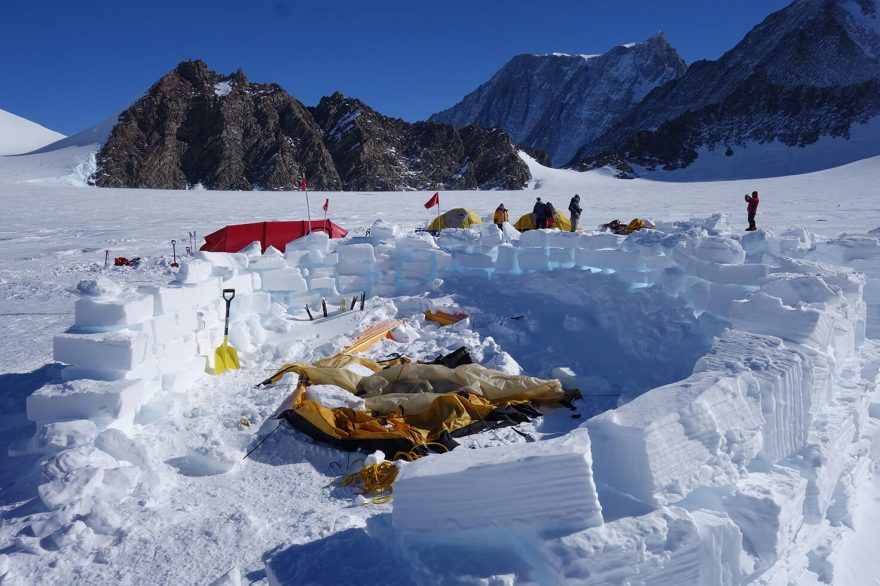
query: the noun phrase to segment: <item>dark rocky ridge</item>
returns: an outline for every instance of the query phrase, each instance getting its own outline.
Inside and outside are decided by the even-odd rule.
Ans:
[[[528,168],[518,156],[515,147],[508,136],[499,130],[489,130],[474,126],[458,130],[450,126],[426,122],[408,123],[399,119],[383,116],[356,99],[348,98],[337,92],[333,96],[324,98],[311,110],[317,123],[325,130],[324,141],[333,158],[345,189],[350,190],[505,189],[522,189],[529,180]]]
[[[613,164],[626,176],[634,176],[631,165],[671,170],[688,166],[697,159],[699,149],[722,149],[735,165],[737,148],[748,143],[767,143],[775,140],[789,146],[808,146],[824,136],[848,138],[852,125],[864,123],[880,114],[880,39],[876,33],[877,0],[800,0],[769,16],[717,61],[697,61],[681,79],[654,89],[628,116],[597,139],[583,146],[568,165],[583,170]]]
[[[523,189],[529,178],[528,169],[503,131],[470,128],[459,131],[449,126],[431,123],[410,123],[383,116],[358,101],[336,95],[322,99],[317,108],[307,108],[276,84],[250,83],[241,70],[230,76],[219,76],[200,61],[182,62],[150,88],[146,95],[123,112],[97,157],[97,170],[92,179],[97,186],[183,189],[199,184],[213,190],[296,190],[304,172],[313,190],[491,189]]]
[[[510,60],[488,81],[466,96],[456,105],[431,117],[432,121],[449,124],[458,128],[473,124],[489,127],[501,126],[518,144],[546,151],[555,166],[560,166],[568,162],[581,146],[596,138],[626,115],[651,89],[684,75],[687,66],[661,32],[642,43],[615,47],[601,55],[590,56],[554,54],[548,55],[519,55]]]
[[[219,76],[200,61],[188,61],[180,64],[151,87],[146,95],[122,113],[109,138],[98,153],[94,184],[104,187],[131,187],[183,189],[200,183],[210,189],[230,190],[271,189],[296,189],[303,171],[315,189],[339,189],[341,184],[332,159],[322,143],[322,132],[305,107],[276,84],[250,83],[240,70],[231,76]]]

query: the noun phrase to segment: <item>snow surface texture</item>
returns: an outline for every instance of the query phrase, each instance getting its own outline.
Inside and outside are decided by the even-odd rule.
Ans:
[[[870,233],[870,200],[859,200],[858,235],[838,235],[847,214],[806,203],[805,185],[824,203],[831,186],[854,193],[876,173],[876,160],[833,172],[770,181],[781,201],[798,199],[807,230],[778,227],[742,236],[723,215],[686,222],[693,200],[679,208],[647,199],[651,182],[623,183],[615,196],[643,193],[644,205],[668,208],[654,230],[629,235],[500,232],[492,226],[433,237],[412,233],[424,195],[386,195],[389,222],[373,224],[373,206],[342,195],[353,236],[339,242],[317,235],[297,241],[285,252],[183,255],[181,268],[172,270],[166,235],[185,241],[184,203],[206,211],[228,202],[222,221],[254,219],[254,205],[278,206],[275,193],[242,202],[236,194],[113,190],[120,215],[106,217],[106,191],[55,186],[1,185],[14,224],[4,227],[0,282],[4,290],[2,351],[5,418],[0,531],[0,575],[8,583],[238,583],[343,583],[355,576],[364,583],[445,583],[466,582],[735,584],[836,582],[838,559],[856,584],[860,510],[876,449],[880,400],[874,390],[880,368],[880,236]],[[548,411],[543,421],[517,426],[533,443],[509,429],[479,434],[450,454],[422,459],[400,474],[396,503],[359,507],[348,490],[327,488],[328,478],[357,470],[355,460],[282,427],[245,461],[240,458],[278,425],[271,416],[285,406],[294,379],[268,389],[251,388],[285,361],[321,359],[338,351],[368,325],[395,316],[407,325],[369,351],[374,358],[397,352],[428,359],[465,345],[477,361],[508,371],[563,378],[586,394],[577,409],[592,419],[571,419],[567,410]],[[221,287],[236,287],[229,333],[245,368],[216,377],[205,375],[222,327]],[[545,200],[606,185],[601,174],[578,175],[533,168]],[[735,199],[740,214],[742,184],[681,186],[710,200]],[[442,329],[420,317],[425,309],[465,310],[470,318]],[[26,226],[43,201],[54,201],[59,219],[38,230]],[[139,268],[103,266],[104,249],[144,259]],[[338,311],[362,290],[368,293],[365,311]],[[572,517],[546,527],[534,521],[567,507]],[[528,207],[534,193],[504,193],[505,204]],[[327,299],[330,318],[309,322],[304,306],[320,316],[320,297]],[[450,194],[474,207],[496,194]],[[758,225],[783,209],[768,196]],[[636,213],[622,207],[589,212],[626,218]],[[544,478],[540,504],[529,500],[535,478]],[[509,502],[505,515],[488,514],[488,505]],[[333,388],[316,390],[327,402],[340,399]],[[455,490],[467,507],[440,498]]]

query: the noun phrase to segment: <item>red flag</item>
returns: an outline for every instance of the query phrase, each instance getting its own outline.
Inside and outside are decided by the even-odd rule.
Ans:
[[[306,191],[307,189],[307,183],[305,175],[303,173],[301,180],[301,191]]]
[[[429,209],[435,206],[439,205],[439,192],[435,192],[435,193],[424,205],[425,209]]]
[[[322,207],[324,208],[322,209],[326,212],[328,211],[329,203],[329,198],[325,199],[325,202]]]

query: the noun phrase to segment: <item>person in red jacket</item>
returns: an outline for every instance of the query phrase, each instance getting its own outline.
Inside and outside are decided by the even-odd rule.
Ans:
[[[745,196],[745,200],[747,203],[748,225],[747,231],[753,231],[757,230],[755,222],[755,218],[759,202],[758,191],[753,191],[751,196],[747,194]]]

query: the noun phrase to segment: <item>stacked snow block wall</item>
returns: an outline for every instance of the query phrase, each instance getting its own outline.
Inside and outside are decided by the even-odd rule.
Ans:
[[[874,447],[880,404],[872,395],[879,373],[862,371],[860,355],[880,337],[880,235],[848,236],[821,242],[806,232],[731,234],[722,215],[707,220],[663,225],[629,235],[500,230],[493,226],[443,232],[436,238],[377,222],[366,237],[334,241],[319,233],[291,242],[283,253],[253,245],[237,254],[201,253],[184,263],[171,285],[126,290],[108,283],[81,283],[74,328],[55,339],[55,359],[65,364],[62,383],[44,386],[28,398],[28,417],[39,425],[34,442],[41,450],[90,449],[99,442],[125,460],[138,459],[121,430],[138,421],[138,410],[158,394],[184,389],[211,367],[212,353],[222,340],[223,288],[234,288],[229,341],[243,353],[258,352],[277,315],[318,309],[323,298],[332,310],[363,291],[368,297],[423,293],[451,276],[481,279],[562,270],[601,272],[635,289],[652,286],[726,326],[686,379],[651,390],[626,404],[589,420],[580,431],[587,452],[565,455],[585,469],[581,477],[590,507],[575,534],[539,541],[554,580],[570,583],[599,583],[626,578],[617,572],[694,584],[733,584],[745,576],[778,571],[776,562],[802,543],[802,525],[851,524],[855,489],[865,474]],[[402,473],[393,524],[417,533],[421,524],[465,527],[469,520],[455,517],[455,508],[431,520],[406,514],[404,504],[418,511],[418,466],[409,482]],[[60,485],[47,491],[43,502],[58,504],[60,525],[76,517]],[[448,478],[502,473],[461,461]],[[92,457],[83,452],[80,459],[55,463],[69,475]],[[539,453],[531,461],[533,466],[549,465],[563,453]],[[97,486],[102,480],[85,474],[82,483]],[[630,560],[633,551],[646,552]]]

